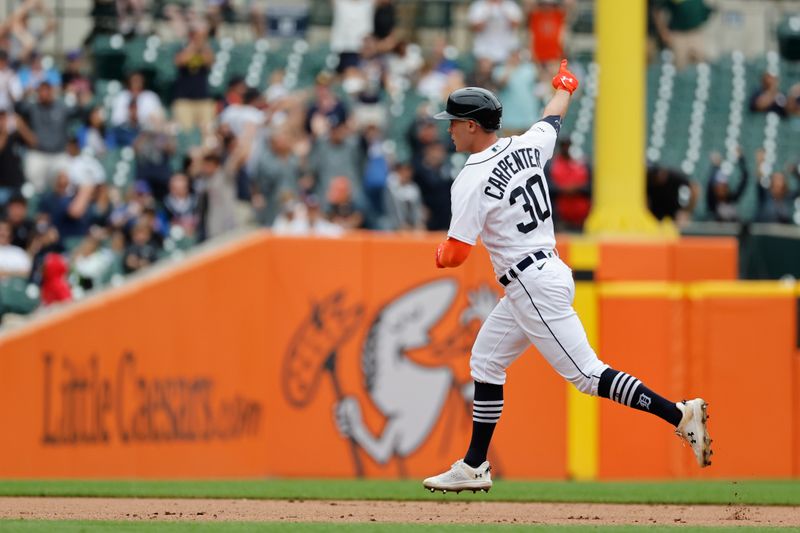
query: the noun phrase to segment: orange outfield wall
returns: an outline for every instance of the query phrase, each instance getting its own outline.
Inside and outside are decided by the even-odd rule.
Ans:
[[[797,302],[790,288],[773,283],[740,282],[712,284],[605,284],[600,291],[600,352],[607,363],[636,375],[655,390],[676,399],[703,396],[710,404],[709,431],[714,440],[713,466],[699,471],[688,452],[675,444],[676,439],[654,418],[605,402],[601,404],[600,427],[600,476],[607,478],[646,477],[781,477],[798,475],[798,443],[800,394],[797,376]],[[771,438],[763,439],[763,432],[749,429],[752,420],[759,420],[759,427],[770,428]]]
[[[616,294],[611,291],[614,287],[601,286],[599,308],[599,353],[602,360],[611,366],[635,376],[651,389],[668,398],[684,398],[687,394],[682,383],[685,370],[684,354],[686,350],[684,330],[686,317],[686,304],[679,294],[670,294],[666,286],[645,287],[640,295]],[[600,402],[599,424],[600,434],[598,473],[601,478],[674,477],[684,473],[679,465],[686,453],[661,419],[604,400]]]
[[[599,261],[595,278],[599,281],[671,281],[688,282],[708,280],[736,280],[738,273],[738,244],[736,238],[714,237],[693,237],[664,241],[629,241],[611,240],[599,244]]]
[[[480,323],[501,294],[484,249],[478,246],[460,269],[436,270],[432,253],[441,236],[356,235],[337,240],[278,238],[259,232],[50,315],[0,337],[0,418],[8,429],[0,441],[0,477],[196,477],[251,476],[422,477],[441,470],[463,454],[471,430],[469,350]],[[714,292],[692,284],[663,283],[619,288],[601,282],[599,353],[606,362],[635,374],[656,389],[675,396],[707,394],[712,404],[712,430],[719,455],[710,476],[789,475],[797,466],[800,365],[797,361],[794,295],[731,295],[740,284],[730,283]],[[510,368],[502,423],[497,429],[490,458],[495,473],[509,477],[566,478],[567,386],[531,349]],[[660,421],[602,400],[600,415],[600,478],[697,476],[686,451]],[[779,437],[752,453],[757,436],[744,433],[742,420],[755,417],[753,398],[771,398],[768,423],[781,429]],[[560,255],[569,256],[568,242]]]
[[[433,251],[440,236],[399,238],[355,236],[338,240],[287,239],[258,233],[161,274],[151,275],[0,338],[0,416],[7,430],[0,444],[0,477],[16,477],[416,476],[423,477],[442,469],[464,453],[471,428],[471,392],[468,365],[469,350],[481,320],[501,295],[484,250],[478,247],[463,269],[442,271],[433,267]],[[566,392],[562,381],[532,350],[517,361],[509,374],[506,410],[491,455],[494,472],[511,477],[565,477]],[[343,437],[334,416],[335,410],[354,438]]]

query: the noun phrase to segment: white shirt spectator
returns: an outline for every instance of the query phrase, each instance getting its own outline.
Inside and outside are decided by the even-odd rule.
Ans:
[[[152,116],[162,116],[164,111],[159,97],[153,92],[148,90],[143,90],[138,96],[136,100],[138,119],[142,126],[148,126]],[[126,123],[129,119],[129,111],[132,95],[129,90],[123,90],[115,97],[112,105],[111,120],[111,126],[118,126]]]
[[[242,134],[247,124],[250,123],[260,126],[264,124],[266,118],[264,112],[251,105],[233,104],[225,108],[220,115],[219,119],[220,123],[228,126],[237,137]]]
[[[331,50],[336,53],[347,52],[358,52],[361,48],[365,37],[373,32],[374,12],[374,0],[333,0],[333,16],[331,32]]]
[[[31,260],[27,253],[21,248],[10,244],[8,245],[0,245],[0,273],[11,273],[15,275],[27,275],[31,268]]]
[[[23,95],[23,89],[20,81],[16,73],[10,68],[0,69],[0,109],[9,111],[13,109],[14,103],[19,101]]]
[[[327,220],[320,215],[317,207],[316,214],[309,216],[308,211],[304,205],[298,203],[293,206],[287,206],[283,213],[279,214],[272,225],[272,230],[275,234],[282,235],[300,236],[311,235],[326,237],[336,237],[340,236],[344,233],[344,229],[340,226]]]
[[[470,7],[468,15],[469,25],[484,24],[483,29],[474,33],[473,52],[477,58],[488,58],[495,63],[504,62],[512,50],[518,46],[518,40],[516,28],[522,20],[522,11],[514,0],[477,0]]]
[[[395,171],[388,175],[385,199],[392,229],[424,229],[422,196],[419,187],[415,182],[402,180]]]
[[[106,174],[104,168],[96,158],[85,150],[84,152],[70,159],[67,165],[67,173],[70,183],[78,187],[85,185],[98,185],[106,181]]]

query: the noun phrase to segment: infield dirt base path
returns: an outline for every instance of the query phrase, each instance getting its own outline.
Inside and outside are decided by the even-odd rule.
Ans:
[[[171,499],[77,498],[20,498],[0,498],[0,518],[17,519],[80,520],[128,520],[326,522],[330,523],[353,522],[508,524],[540,524],[645,525],[649,524],[672,525],[800,526],[800,507],[744,506],[623,505],[619,504],[551,503],[521,503],[465,501],[437,502],[276,500]]]

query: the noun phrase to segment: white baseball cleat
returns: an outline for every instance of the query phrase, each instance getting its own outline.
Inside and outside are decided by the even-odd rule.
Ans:
[[[489,461],[484,461],[478,468],[473,468],[460,459],[453,464],[449,470],[439,475],[427,478],[423,482],[423,486],[433,492],[440,489],[443,492],[452,491],[457,493],[463,490],[471,490],[475,492],[479,490],[488,492],[492,485]]]
[[[706,425],[707,417],[707,404],[702,398],[698,398],[691,400],[676,403],[676,405],[683,414],[681,421],[674,432],[691,446],[699,466],[704,467],[711,465],[711,456],[713,453],[711,446],[712,440],[709,435]]]

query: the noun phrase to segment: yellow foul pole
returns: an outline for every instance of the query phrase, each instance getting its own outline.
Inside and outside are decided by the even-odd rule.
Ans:
[[[599,79],[594,137],[595,147],[595,174],[592,210],[586,224],[587,233],[595,235],[634,234],[642,235],[663,234],[664,229],[647,209],[645,173],[645,136],[646,0],[595,0],[595,29],[597,41],[596,59],[599,65]]]

